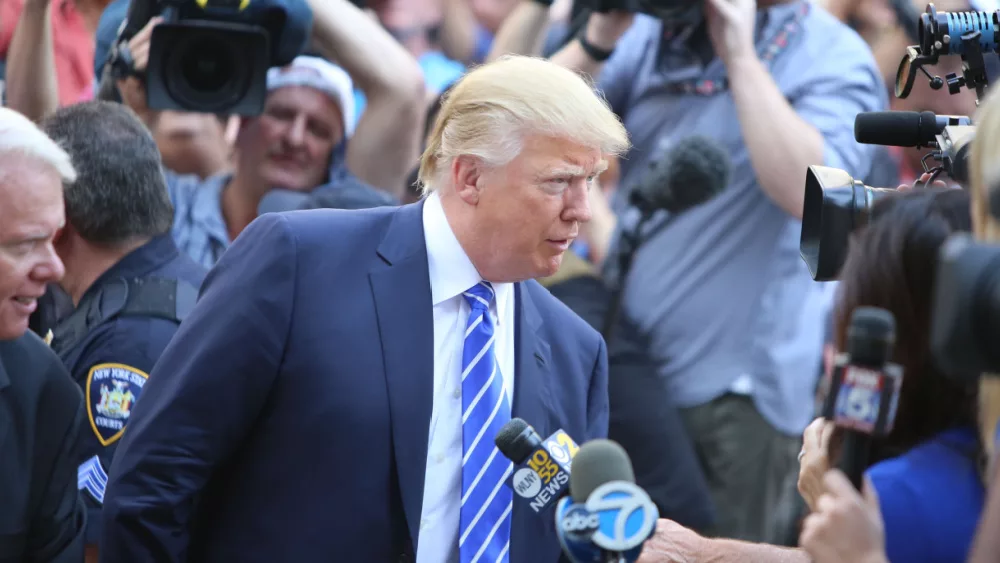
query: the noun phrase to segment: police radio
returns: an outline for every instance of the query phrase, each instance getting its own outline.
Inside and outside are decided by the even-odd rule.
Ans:
[[[873,438],[887,436],[892,429],[902,378],[902,367],[889,361],[895,340],[895,323],[893,315],[882,308],[860,307],[853,312],[848,332],[847,353],[840,355],[837,359],[823,410],[823,416],[845,432],[842,452],[838,466],[858,489],[862,488],[863,474],[869,463],[869,456]]]
[[[500,452],[516,465],[507,484],[517,495],[527,500],[533,512],[538,513],[553,505],[569,488],[571,463],[579,448],[571,438],[562,429],[558,430],[543,441],[535,430],[522,419],[514,418],[496,434],[495,443]]]
[[[556,530],[564,553],[574,563],[631,563],[639,558],[645,541],[654,533],[659,515],[657,508],[645,491],[634,483],[634,472],[627,454],[621,446],[611,440],[594,440],[584,444],[575,459],[570,481],[570,497],[559,499],[556,510]]]

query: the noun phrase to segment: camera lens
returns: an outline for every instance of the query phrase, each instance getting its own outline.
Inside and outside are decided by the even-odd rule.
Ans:
[[[228,107],[243,97],[250,86],[252,70],[249,62],[239,56],[238,50],[239,41],[233,41],[232,37],[216,32],[199,30],[190,33],[177,41],[171,50],[165,68],[164,82],[171,97],[184,106],[193,110],[211,112]]]
[[[231,78],[231,74],[236,64],[230,51],[223,45],[210,39],[189,46],[180,58],[180,69],[182,78],[194,90],[207,93],[216,92],[225,87]]]

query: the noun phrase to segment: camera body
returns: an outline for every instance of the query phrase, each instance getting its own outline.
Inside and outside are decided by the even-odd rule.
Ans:
[[[287,65],[305,50],[312,27],[312,11],[303,0],[132,0],[118,37],[112,59],[113,67],[123,45],[155,16],[162,16],[164,21],[153,28],[148,62],[144,76],[148,106],[152,109],[253,116],[262,113],[267,94],[266,75],[269,67]]]

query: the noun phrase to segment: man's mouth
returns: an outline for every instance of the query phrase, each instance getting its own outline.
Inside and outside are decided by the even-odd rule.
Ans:
[[[21,309],[24,314],[31,314],[36,310],[38,297],[26,296],[15,296],[11,299],[15,302],[17,307]]]

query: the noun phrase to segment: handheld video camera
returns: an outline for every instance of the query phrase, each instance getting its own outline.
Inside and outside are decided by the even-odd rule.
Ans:
[[[126,43],[156,15],[163,17],[164,22],[153,28],[148,63],[144,75],[148,106],[152,109],[224,114],[255,115],[262,113],[266,96],[266,74],[269,67],[287,65],[306,48],[312,25],[312,11],[303,0],[159,0],[132,0],[112,51],[110,60],[112,75],[119,79],[135,74]]]
[[[1000,373],[1000,309],[1000,246],[974,241],[968,234],[960,233],[951,236],[939,252],[932,313],[931,352],[944,373],[966,381],[974,381],[984,372]]]
[[[850,233],[871,221],[874,204],[884,197],[895,193],[895,189],[870,187],[853,178],[846,171],[824,166],[810,166],[807,171],[800,243],[800,254],[815,281],[831,281],[836,279],[847,255]]]

